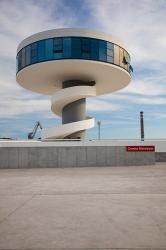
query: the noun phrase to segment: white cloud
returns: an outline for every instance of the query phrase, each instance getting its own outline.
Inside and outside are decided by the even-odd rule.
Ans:
[[[158,67],[158,63],[165,63],[165,56],[164,52],[166,49],[166,43],[164,42],[166,39],[166,28],[165,30],[166,17],[165,13],[166,9],[166,4],[165,0],[143,0],[139,1],[131,0],[124,1],[120,0],[103,0],[101,5],[101,0],[87,0],[87,4],[89,4],[93,18],[101,29],[114,35],[115,35],[124,41],[128,47],[131,53],[134,64],[143,64],[142,67],[149,67],[153,66]]]
[[[87,4],[91,11],[91,18],[98,24],[98,28],[113,35],[120,38],[126,44],[129,49],[134,70],[133,78],[130,84],[125,88],[116,93],[112,93],[108,95],[99,97],[100,100],[106,101],[110,100],[114,104],[120,104],[123,108],[123,103],[130,108],[130,104],[137,105],[166,105],[166,75],[165,71],[166,63],[165,55],[166,47],[166,31],[165,27],[166,19],[166,0],[139,0],[141,1],[129,0],[125,1],[119,0],[103,0],[101,5],[101,0],[86,0]]]
[[[115,119],[117,120],[102,120],[102,125],[107,125],[105,126],[110,125],[125,126],[127,125],[128,127],[129,125],[132,126],[138,123],[138,121],[136,120],[131,120],[133,121],[129,120],[124,120],[126,119],[121,120]]]
[[[43,111],[44,112],[50,110],[50,99],[46,100],[40,95],[27,91],[22,88],[17,84],[15,79],[16,57],[16,52],[18,44],[25,38],[30,35],[34,33],[49,29],[58,28],[67,26],[70,22],[72,26],[74,18],[68,10],[68,6],[63,6],[63,1],[53,0],[40,1],[35,2],[30,0],[26,1],[14,0],[2,0],[0,3],[0,7],[1,11],[0,20],[1,25],[0,30],[0,90],[1,100],[0,113],[0,117],[9,117],[26,113]],[[64,18],[67,14],[68,18]],[[40,97],[40,101],[36,99]]]
[[[157,97],[154,98],[148,97],[149,98],[145,97],[136,97],[132,96],[134,97],[128,97],[128,101],[135,104],[154,105],[165,105],[166,103],[166,98],[159,97],[155,98]]]
[[[87,110],[92,111],[102,112],[105,111],[105,112],[110,111],[114,111],[122,109],[123,108],[119,105],[110,103],[110,102],[97,99],[92,98],[88,100],[87,105]]]
[[[11,98],[13,99],[9,99],[1,101],[0,112],[0,117],[3,118],[1,117],[5,118],[22,114],[30,113],[35,112],[41,112],[39,111],[48,112],[50,109],[50,102],[47,100],[29,100],[17,99]]]
[[[44,30],[56,28],[63,27],[67,26],[69,22],[72,23],[74,17],[70,16],[70,12],[68,12],[68,7],[63,5],[63,1],[56,0],[52,1],[47,0],[45,1],[40,1],[35,2],[30,0],[26,1],[14,0],[10,1],[10,0],[0,1],[0,6],[1,10],[0,21],[1,25],[0,40],[1,45],[0,48],[0,53],[1,57],[5,57],[10,58],[15,60],[17,46],[23,39],[33,34]],[[68,21],[64,16],[66,13],[68,16]],[[59,15],[59,8],[61,11],[61,15]]]
[[[135,79],[133,79],[131,83],[124,89],[119,92],[121,93],[129,93],[145,95],[157,96],[160,95],[166,95],[166,74],[160,73],[159,71],[159,74],[151,76],[138,77]]]
[[[121,105],[118,107],[122,107],[123,108],[125,104],[127,107],[127,103],[137,104],[146,105],[165,105],[166,103],[166,98],[164,97],[156,97],[156,96],[152,98],[151,96],[132,95],[128,94],[128,95],[122,94],[112,94],[99,98],[102,100],[107,101],[109,99],[116,104],[120,102]],[[122,104],[123,102],[123,107]]]

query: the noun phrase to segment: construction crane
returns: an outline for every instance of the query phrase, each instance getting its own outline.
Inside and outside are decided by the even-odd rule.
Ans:
[[[42,126],[39,121],[37,121],[32,132],[28,133],[28,139],[33,139],[35,136],[38,128],[39,126],[41,130],[42,128]]]

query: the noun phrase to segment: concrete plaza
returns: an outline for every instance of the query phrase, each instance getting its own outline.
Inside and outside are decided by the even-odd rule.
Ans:
[[[162,249],[166,249],[166,164],[157,164],[154,166],[120,167],[103,167],[54,169],[50,168],[46,169],[8,169],[0,170],[0,249],[17,250],[38,250],[95,249]]]

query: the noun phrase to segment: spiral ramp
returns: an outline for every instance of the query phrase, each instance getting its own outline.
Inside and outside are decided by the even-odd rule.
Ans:
[[[91,117],[87,117],[85,113],[87,108],[85,106],[86,102],[86,98],[89,97],[96,96],[96,86],[91,86],[86,85],[82,86],[76,86],[66,87],[54,93],[51,100],[51,108],[53,112],[58,116],[62,117],[62,125],[58,125],[54,127],[42,130],[42,139],[62,139],[66,138],[71,139],[83,139],[85,134],[85,130],[94,127],[95,123],[95,119]]]

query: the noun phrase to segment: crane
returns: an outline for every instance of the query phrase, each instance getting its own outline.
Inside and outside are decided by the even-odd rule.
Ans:
[[[34,138],[37,131],[37,130],[39,126],[41,130],[42,128],[42,126],[39,121],[37,121],[32,132],[28,133],[28,139],[33,139]]]

